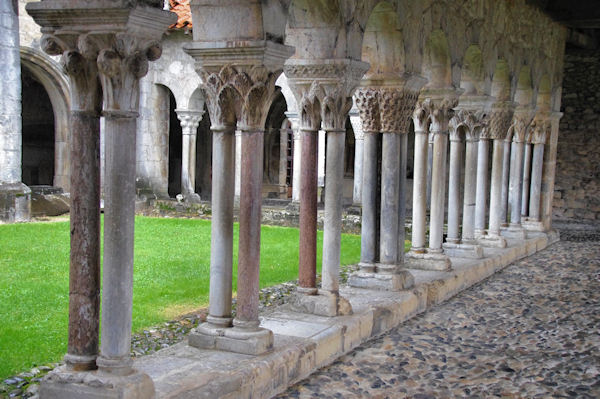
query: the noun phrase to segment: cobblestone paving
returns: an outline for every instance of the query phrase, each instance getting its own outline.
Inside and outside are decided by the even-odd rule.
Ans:
[[[382,337],[363,345],[313,376],[292,387],[277,398],[432,398],[463,397],[542,398],[555,397],[600,398],[600,242],[559,242],[530,258],[517,262],[481,284],[475,286],[436,308],[411,320]]]

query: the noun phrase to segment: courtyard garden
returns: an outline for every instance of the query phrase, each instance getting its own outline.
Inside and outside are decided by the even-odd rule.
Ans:
[[[0,380],[33,367],[61,360],[67,349],[69,244],[69,221],[0,225]],[[155,218],[137,216],[135,227],[134,287],[133,308],[133,331],[137,332],[207,306],[209,289],[210,220]],[[297,279],[299,229],[282,227],[262,226],[260,283],[261,288]],[[342,265],[358,263],[360,255],[360,236],[343,234],[342,239]],[[237,223],[234,232],[234,292],[236,288],[237,238]],[[321,263],[322,232],[318,233],[318,265]]]

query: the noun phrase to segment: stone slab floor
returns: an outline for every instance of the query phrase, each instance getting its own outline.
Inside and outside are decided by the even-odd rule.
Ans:
[[[600,398],[600,242],[561,241],[530,257],[516,262],[484,282],[472,287],[443,304],[406,322],[380,338],[362,345],[324,369],[286,391],[276,398],[430,398],[463,397],[542,398],[555,397]]]

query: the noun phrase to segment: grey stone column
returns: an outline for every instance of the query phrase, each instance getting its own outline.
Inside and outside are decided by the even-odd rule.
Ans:
[[[404,254],[405,252],[406,228],[405,229],[406,221],[406,208],[407,186],[407,181],[406,177],[407,171],[407,164],[408,158],[407,154],[408,150],[408,131],[400,132],[400,147],[399,154],[400,158],[399,177],[399,195],[398,200],[399,204],[398,215],[398,253],[396,263],[399,266],[403,266],[405,258]]]
[[[476,194],[475,217],[474,230],[475,228],[475,237],[479,238],[485,234],[488,185],[488,172],[489,150],[489,137],[487,131],[482,131],[478,144],[477,173]]]
[[[339,291],[339,269],[340,265],[342,208],[343,184],[343,167],[345,139],[345,129],[327,129],[327,151],[325,200],[323,244],[322,285],[324,290],[337,294]]]
[[[211,239],[210,283],[209,294],[209,311],[206,319],[208,324],[202,327],[207,329],[229,327],[232,321],[232,276],[233,254],[233,207],[235,170],[235,126],[211,126],[213,136],[212,145],[212,169],[213,170],[211,208],[212,206]]]
[[[235,130],[235,167],[234,190],[234,201],[236,205],[239,205],[240,198],[241,192],[241,172],[242,168],[241,164],[242,150],[242,139],[240,130]]]
[[[350,119],[353,129],[355,141],[354,175],[353,194],[353,205],[360,205],[362,202],[363,176],[364,141],[364,134],[359,115],[351,112]]]
[[[460,200],[460,184],[462,143],[459,134],[456,129],[451,129],[450,134],[450,151],[449,174],[448,214],[448,223],[447,242],[456,244],[460,242]]]
[[[415,134],[414,163],[413,190],[413,196],[412,237],[412,247],[410,251],[420,253],[425,252],[426,238],[426,210],[427,202],[426,198],[427,192],[427,173],[428,133],[425,129],[429,126],[425,126],[426,120],[426,116],[418,108],[414,118]]]
[[[377,230],[376,226],[377,220],[377,182],[378,178],[377,165],[378,162],[377,157],[377,137],[378,133],[367,131],[364,135],[363,168],[362,197],[361,240],[361,251],[360,266],[362,271],[369,272],[373,272],[376,261],[376,254]]]
[[[502,179],[501,194],[501,198],[500,221],[502,227],[508,227],[508,222],[507,218],[508,216],[508,206],[509,186],[509,182],[511,159],[515,157],[511,150],[512,136],[508,136],[504,141],[503,150]]]
[[[497,237],[500,235],[501,213],[501,197],[502,183],[504,139],[494,139],[493,142],[492,169],[491,178],[489,222],[488,235],[491,237]]]
[[[478,140],[476,135],[472,134],[466,137],[465,156],[465,169],[464,186],[463,209],[462,234],[462,243],[473,243],[475,238],[475,229],[474,231],[477,179]]]
[[[326,132],[323,130],[319,130],[318,133],[318,187],[323,188],[325,184],[326,174]],[[319,202],[321,199],[319,197]]]
[[[523,165],[522,193],[521,210],[521,216],[524,217],[528,216],[529,206],[530,181],[531,171],[532,147],[530,137],[529,140],[524,143],[525,151]]]
[[[398,133],[386,132],[382,134],[382,161],[381,184],[381,207],[380,230],[380,263],[383,265],[395,265],[398,257],[398,221],[399,195],[400,141]]]
[[[426,197],[427,205],[431,210],[431,198],[432,186],[433,156],[434,138],[434,134],[431,132],[429,132],[428,137],[427,165],[427,178],[426,180],[427,184],[427,188]]]
[[[544,148],[544,143],[540,142],[535,142],[534,144],[532,161],[531,176],[530,202],[529,205],[529,218],[535,221],[540,221],[540,205],[543,164]]]
[[[293,135],[293,132],[290,128],[284,127],[280,128],[280,140],[279,173],[279,177],[278,181],[279,185],[279,196],[283,195],[287,200],[287,169],[288,155],[287,157],[288,149],[288,137],[291,131]],[[286,124],[289,122],[285,121],[283,122]]]
[[[2,75],[0,82],[1,95],[0,100],[0,112],[2,119],[0,126],[0,221],[7,222],[21,222],[30,220],[31,190],[21,182],[22,169],[21,165],[22,151],[21,100],[21,77],[19,43],[19,26],[17,2],[7,0],[0,3],[0,64]]]
[[[446,163],[448,140],[448,131],[434,131],[433,155],[432,170],[431,193],[430,228],[429,252],[434,253],[442,253],[445,194]]]
[[[177,109],[175,111],[182,127],[182,152],[181,185],[182,193],[187,201],[200,201],[199,197],[195,192],[196,158],[196,149],[197,129],[202,118],[204,111],[199,111],[183,110]]]

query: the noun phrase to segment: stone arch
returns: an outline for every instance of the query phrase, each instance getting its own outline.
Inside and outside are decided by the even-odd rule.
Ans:
[[[205,104],[205,95],[203,90],[198,86],[192,93],[187,103],[187,110],[198,111],[203,111]]]
[[[404,44],[397,13],[393,5],[387,1],[381,1],[374,7],[367,21],[362,44],[361,54],[362,60],[370,64],[370,68],[365,75],[364,79],[396,79],[401,76],[405,69],[405,61]]]
[[[267,191],[267,196],[278,198],[281,194],[287,194],[287,190],[285,190],[285,183],[286,179],[284,175],[283,155],[286,151],[287,138],[284,140],[282,136],[282,127],[287,118],[285,114],[288,107],[285,98],[280,91],[275,97],[270,107],[265,125],[264,147],[263,168],[263,185]]]
[[[275,84],[280,87],[281,93],[284,97],[287,105],[287,113],[298,115],[298,105],[295,97],[288,83],[287,77],[282,73],[278,78]]]
[[[66,76],[62,73],[59,65],[54,61],[37,50],[27,47],[20,47],[20,55],[22,68],[26,70],[41,84],[48,95],[52,108],[54,119],[54,166],[52,185],[62,188],[67,193],[70,189],[70,172],[69,141],[70,137],[69,122],[70,97],[69,84]]]
[[[462,65],[460,86],[464,91],[464,95],[482,95],[485,90],[485,72],[482,52],[479,46],[475,44],[472,44],[466,49]]]
[[[433,30],[425,43],[423,65],[423,74],[428,80],[426,87],[433,88],[448,88],[452,86],[452,75],[450,49],[446,35],[441,29]]]

